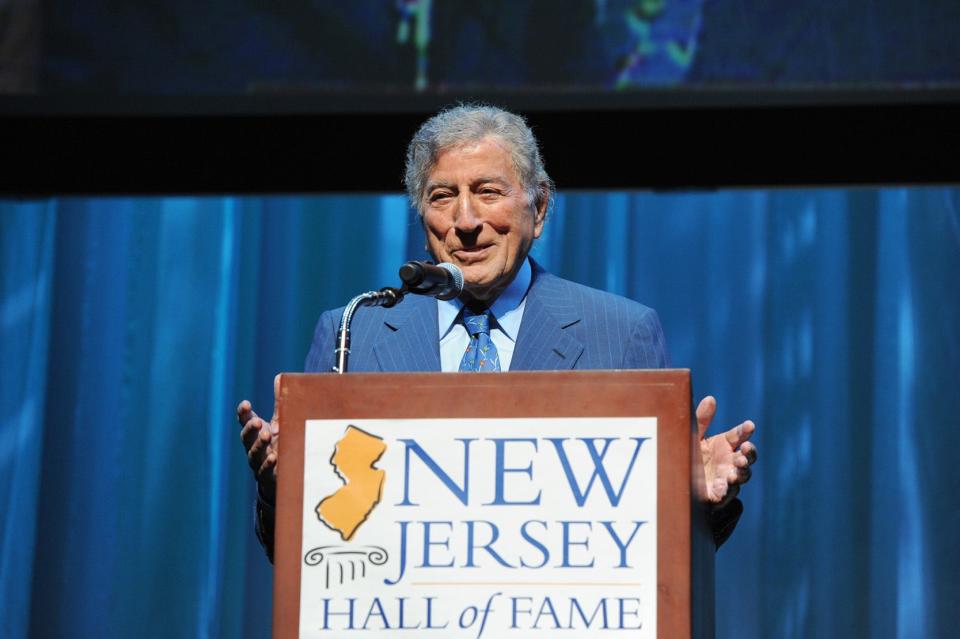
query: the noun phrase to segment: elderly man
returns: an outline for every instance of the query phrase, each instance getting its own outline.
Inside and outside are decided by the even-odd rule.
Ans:
[[[527,255],[541,234],[553,191],[533,134],[521,117],[493,107],[467,105],[441,112],[422,125],[408,147],[405,183],[412,204],[418,209],[429,251],[436,261],[453,263],[463,271],[465,285],[459,299],[447,301],[412,295],[394,308],[371,308],[357,315],[352,326],[351,370],[361,372],[662,368],[668,363],[662,330],[656,312],[633,301],[551,276]],[[713,532],[718,546],[730,535],[743,508],[736,496],[741,485],[749,479],[757,448],[748,440],[755,428],[748,420],[724,433],[705,439],[706,431],[716,411],[716,400],[707,396],[696,409],[707,492],[704,498],[713,504]],[[257,533],[272,559],[277,433],[277,425],[259,418],[246,400],[238,406],[241,437],[258,484]],[[335,334],[342,308],[321,315],[306,363],[307,372],[327,372],[333,367]]]

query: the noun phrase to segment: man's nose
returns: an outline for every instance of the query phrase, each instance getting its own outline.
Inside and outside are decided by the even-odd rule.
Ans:
[[[462,232],[473,232],[483,225],[469,193],[462,193],[458,198],[457,206],[454,220],[456,229]]]

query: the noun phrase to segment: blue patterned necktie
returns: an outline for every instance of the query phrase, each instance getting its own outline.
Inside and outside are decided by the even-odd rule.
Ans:
[[[497,372],[501,370],[497,349],[490,336],[490,314],[488,310],[480,314],[475,314],[465,307],[463,320],[466,328],[471,337],[459,367],[460,372]]]

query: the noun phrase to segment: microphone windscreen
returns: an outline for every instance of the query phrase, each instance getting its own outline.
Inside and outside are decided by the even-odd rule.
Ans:
[[[437,265],[437,266],[446,270],[451,274],[453,283],[454,293],[451,298],[457,297],[462,293],[464,285],[463,273],[460,268],[450,263],[444,262]]]

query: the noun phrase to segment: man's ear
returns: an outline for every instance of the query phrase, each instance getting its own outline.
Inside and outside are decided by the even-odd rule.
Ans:
[[[425,221],[423,213],[419,209],[415,209],[415,214],[424,238],[424,242],[426,243],[427,234],[428,232]]]
[[[428,239],[428,234],[429,232],[426,226],[423,214],[419,211],[417,211],[417,215],[422,233],[423,241],[423,248],[425,255],[429,256],[433,261],[438,261],[431,251]]]
[[[534,237],[539,238],[542,233],[552,194],[548,187],[541,187],[541,195],[535,209]]]

